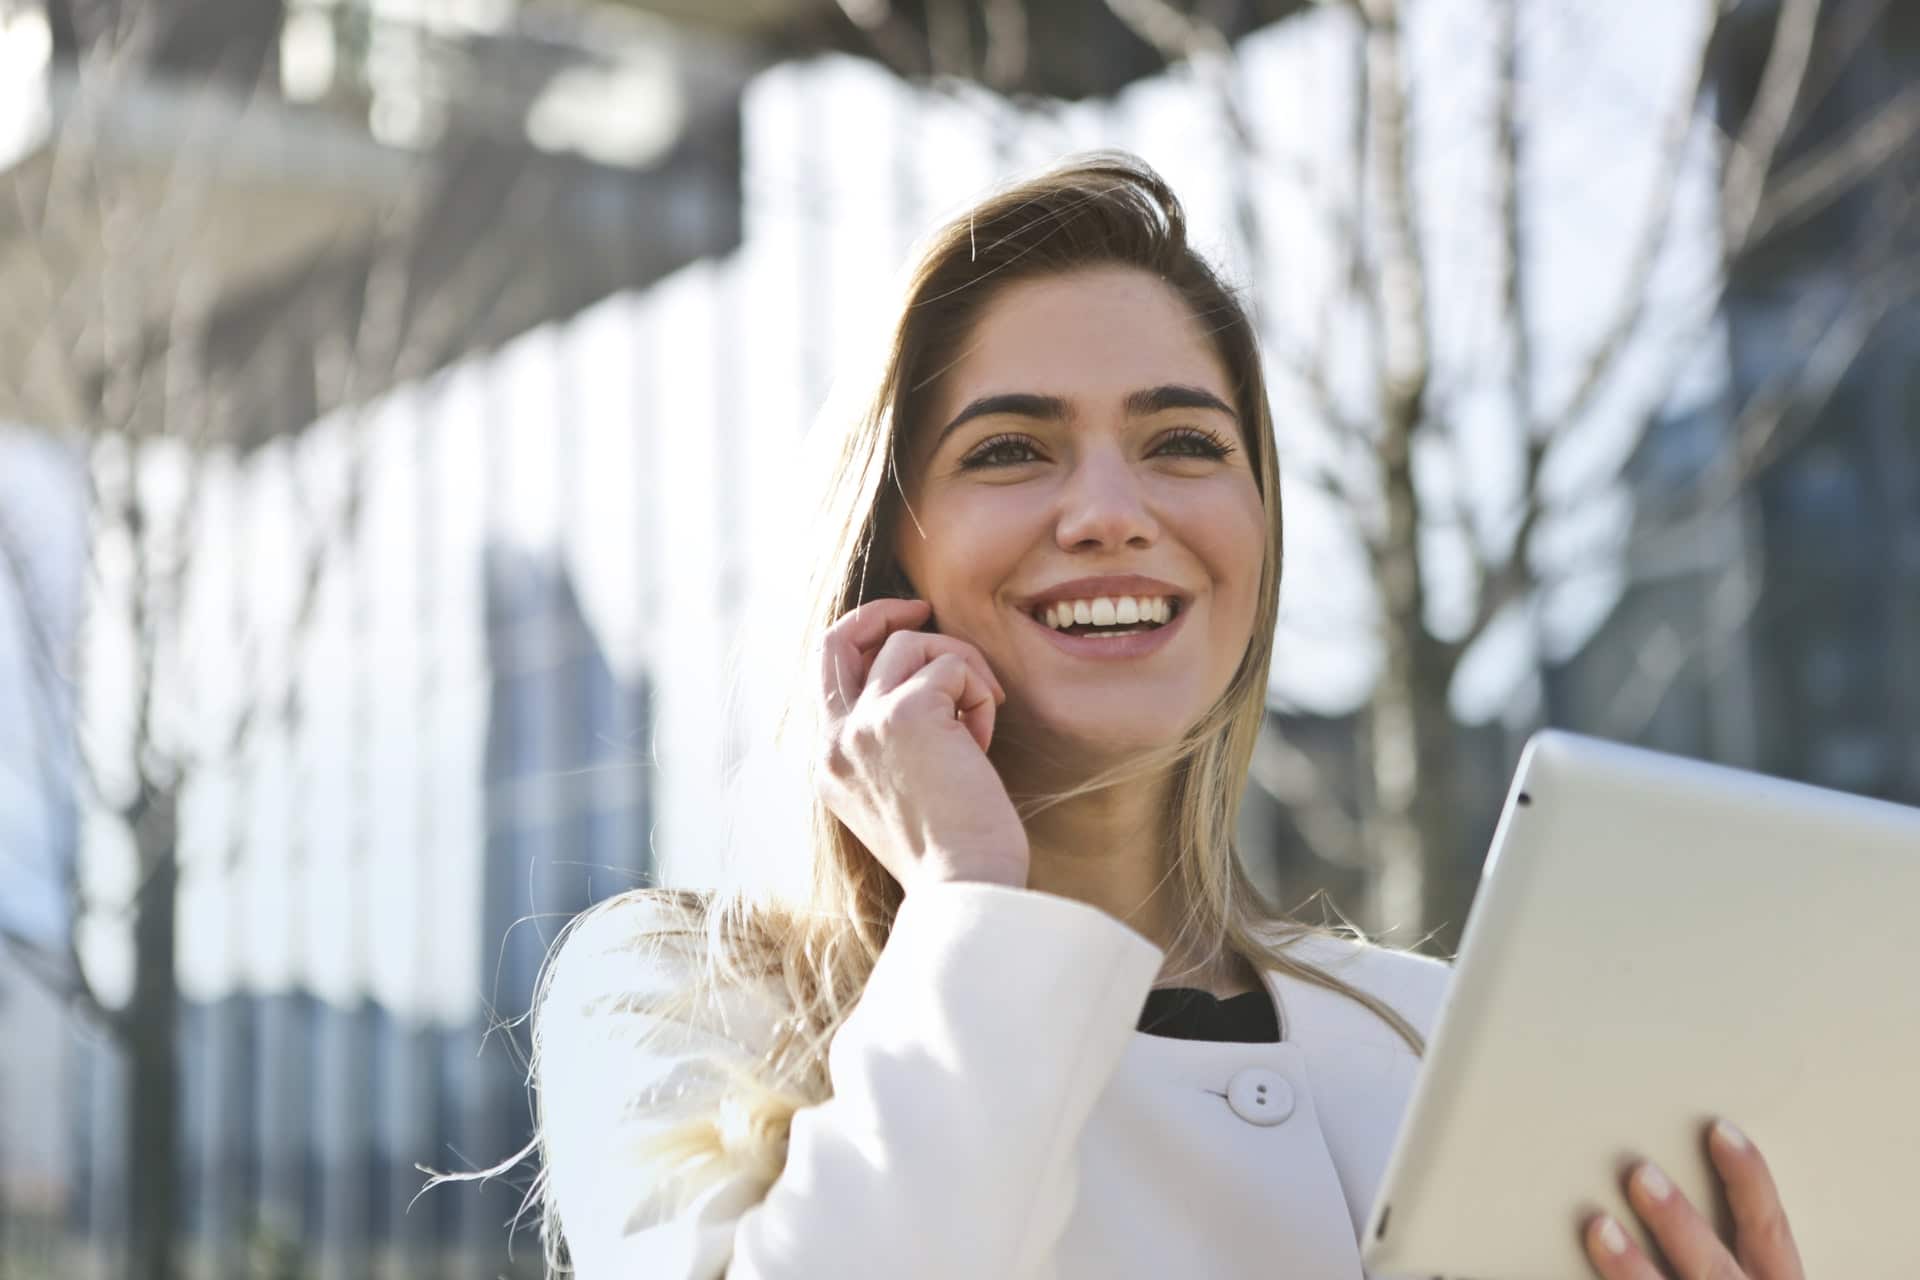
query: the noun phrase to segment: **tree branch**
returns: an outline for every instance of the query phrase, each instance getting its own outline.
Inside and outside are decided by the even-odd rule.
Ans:
[[[1533,352],[1524,277],[1525,262],[1520,197],[1521,146],[1517,99],[1519,75],[1518,0],[1498,0],[1496,28],[1497,67],[1493,165],[1499,214],[1496,259],[1508,348],[1508,405],[1523,439],[1531,441],[1535,435],[1532,393]]]
[[[1544,515],[1546,506],[1538,480],[1542,450],[1530,444],[1528,459],[1528,481],[1522,516],[1507,553],[1483,576],[1478,600],[1467,628],[1460,636],[1448,644],[1449,657],[1455,665],[1507,607],[1528,596],[1536,585],[1534,573],[1526,553],[1533,534]]]
[[[1721,514],[1767,470],[1806,437],[1887,314],[1920,297],[1920,262],[1891,265],[1850,293],[1848,306],[1838,314],[1807,315],[1798,328],[1813,347],[1800,365],[1779,369],[1742,404],[1729,428],[1729,446],[1715,453],[1713,462],[1694,485],[1667,495],[1642,495],[1636,507],[1634,528],[1624,543],[1603,539],[1595,546],[1571,553],[1545,573],[1553,584],[1619,566],[1621,559],[1670,539],[1692,542],[1699,523]],[[1594,492],[1608,481],[1598,475],[1570,488],[1570,492]]]
[[[1295,183],[1306,195],[1334,245],[1358,245],[1361,239],[1357,217],[1324,200],[1312,199],[1326,185],[1302,158],[1276,151],[1254,125],[1235,76],[1237,61],[1232,44],[1221,29],[1183,11],[1166,0],[1104,0],[1109,11],[1134,34],[1157,51],[1169,65],[1187,62],[1209,83],[1232,143],[1243,157],[1261,164]],[[1244,232],[1248,229],[1244,210],[1241,219]]]
[[[1388,667],[1394,668],[1396,651],[1406,659],[1412,650],[1395,645],[1416,643],[1424,627],[1426,586],[1418,541],[1423,527],[1421,496],[1413,476],[1413,437],[1425,420],[1431,364],[1426,266],[1413,215],[1413,173],[1409,142],[1410,120],[1397,0],[1360,0],[1366,28],[1368,100],[1370,104],[1369,168],[1380,214],[1378,287],[1369,299],[1376,338],[1378,414],[1377,458],[1381,480],[1382,529],[1368,550],[1388,639]]]
[[[1703,643],[1688,644],[1672,621],[1663,621],[1648,638],[1635,647],[1635,661],[1627,679],[1615,691],[1600,731],[1608,737],[1631,742],[1641,736],[1657,714],[1681,675],[1696,657],[1703,657],[1712,675],[1727,659],[1725,642],[1702,654]],[[1750,623],[1762,600],[1762,592],[1739,574],[1723,580],[1715,589],[1702,612],[1717,615],[1726,610],[1735,616],[1732,630]]]
[[[1710,54],[1714,24],[1709,16],[1694,79],[1669,116],[1655,158],[1646,210],[1639,222],[1640,234],[1628,259],[1617,310],[1581,367],[1581,373],[1564,403],[1547,418],[1555,424],[1569,424],[1584,418],[1601,387],[1608,381],[1646,314],[1652,276],[1671,228],[1687,142],[1692,133],[1698,104],[1711,75]],[[1707,8],[1717,14],[1719,0],[1703,0]]]
[[[1507,401],[1524,457],[1520,497],[1522,514],[1505,557],[1495,559],[1482,549],[1472,534],[1464,483],[1455,483],[1455,501],[1476,566],[1476,607],[1466,632],[1441,648],[1449,673],[1507,605],[1533,588],[1527,549],[1542,512],[1540,480],[1548,443],[1535,412],[1533,397],[1534,363],[1531,320],[1525,286],[1525,249],[1521,202],[1521,149],[1518,94],[1519,75],[1518,0],[1501,0],[1496,9],[1496,93],[1493,170],[1495,178],[1498,234],[1495,241],[1503,325],[1507,344]],[[1450,435],[1457,470],[1465,476],[1458,439]]]
[[[418,236],[430,230],[418,206],[397,206],[384,217],[376,261],[369,271],[380,283],[370,282],[354,322],[354,336],[340,364],[316,370],[316,377],[330,383],[321,398],[347,404],[356,396],[361,371],[372,367],[376,351],[391,357],[374,379],[385,383],[423,370],[441,344],[461,324],[485,327],[520,280],[523,242],[546,224],[554,189],[529,170],[510,193],[498,225],[519,230],[474,246],[467,259],[498,265],[469,292],[443,291],[404,323],[407,260]],[[312,636],[314,620],[329,564],[340,547],[357,540],[366,483],[365,430],[370,406],[354,402],[344,434],[350,442],[345,493],[331,513],[317,513],[307,501],[299,504],[308,514],[309,536],[304,538],[294,574],[298,585],[285,645],[290,654],[279,689],[249,699],[209,753],[192,761],[192,768],[230,765],[241,757],[267,720],[289,732],[301,721],[301,658]],[[296,478],[295,494],[306,492]]]
[[[1397,423],[1410,428],[1421,420],[1424,397],[1431,370],[1428,339],[1427,284],[1424,258],[1413,216],[1413,179],[1409,138],[1410,123],[1399,24],[1399,0],[1358,0],[1367,22],[1368,95],[1372,109],[1371,169],[1381,214],[1379,286],[1375,294],[1381,343],[1383,414],[1390,432]]]
[[[1842,140],[1801,160],[1780,176],[1773,190],[1764,196],[1752,220],[1746,243],[1750,246],[1807,219],[1843,196],[1862,180],[1879,171],[1920,135],[1920,84],[1911,84],[1892,102],[1874,112]]]
[[[71,673],[63,670],[46,609],[39,605],[37,581],[27,560],[20,541],[4,509],[0,509],[0,568],[11,583],[20,605],[20,623],[24,632],[29,660],[50,688],[62,689],[71,697],[76,689]]]
[[[1823,0],[1781,0],[1772,40],[1754,100],[1730,146],[1723,183],[1722,235],[1727,261],[1735,259],[1747,247],[1777,150],[1786,133],[1801,95],[1814,44]]]

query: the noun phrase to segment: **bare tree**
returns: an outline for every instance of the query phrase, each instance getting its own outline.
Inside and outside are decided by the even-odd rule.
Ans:
[[[1866,38],[1884,5],[1783,0],[1768,17],[1701,0],[1690,72],[1649,143],[1657,152],[1625,272],[1587,351],[1549,353],[1578,371],[1564,391],[1538,376],[1543,354],[1529,230],[1554,212],[1526,193],[1538,155],[1522,90],[1527,52],[1519,0],[1487,0],[1482,30],[1493,49],[1488,145],[1494,195],[1477,214],[1498,267],[1497,338],[1478,367],[1447,367],[1437,327],[1472,310],[1472,301],[1435,295],[1434,247],[1422,233],[1422,149],[1459,143],[1415,132],[1415,94],[1475,92],[1472,78],[1412,75],[1401,0],[1340,0],[1353,57],[1348,182],[1289,163],[1241,101],[1233,51],[1218,31],[1164,0],[1107,0],[1110,9],[1169,59],[1193,66],[1216,95],[1221,123],[1250,168],[1266,165],[1307,183],[1341,267],[1314,336],[1270,342],[1270,354],[1316,415],[1334,461],[1298,478],[1332,500],[1369,564],[1379,669],[1359,718],[1362,798],[1355,812],[1325,783],[1330,764],[1276,738],[1262,744],[1253,778],[1293,810],[1299,831],[1331,865],[1365,867],[1371,896],[1358,913],[1364,924],[1457,939],[1474,869],[1461,812],[1462,730],[1450,699],[1464,659],[1499,625],[1517,622],[1530,638],[1519,671],[1543,664],[1537,617],[1548,594],[1657,544],[1691,536],[1704,518],[1725,513],[1809,426],[1891,310],[1915,298],[1920,274],[1898,232],[1915,218],[1911,189],[1886,193],[1848,271],[1855,288],[1804,305],[1802,358],[1777,368],[1757,391],[1728,406],[1728,447],[1686,490],[1640,506],[1632,533],[1570,550],[1542,536],[1561,516],[1617,480],[1633,444],[1608,450],[1575,482],[1556,477],[1585,447],[1594,422],[1630,393],[1637,440],[1672,406],[1681,378],[1716,338],[1721,299],[1744,263],[1784,232],[1862,190],[1887,163],[1912,151],[1920,119],[1920,92],[1910,89],[1814,145],[1800,136],[1810,114]],[[1718,269],[1683,306],[1656,290],[1656,268],[1673,240],[1686,158],[1705,129],[1717,145]],[[1468,445],[1459,423],[1462,387],[1496,388],[1506,407],[1505,457],[1522,477],[1511,499],[1477,491],[1486,444]],[[1464,553],[1471,576],[1464,621],[1435,621],[1436,544]],[[1736,26],[1750,43],[1760,22],[1764,62],[1748,103],[1725,85],[1726,45]],[[1701,638],[1672,636],[1623,703],[1655,699]],[[1340,333],[1361,332],[1366,385],[1357,395],[1341,385]],[[1623,369],[1651,348],[1670,354],[1655,373],[1624,379]],[[1241,226],[1258,226],[1256,211],[1242,209]],[[1550,11],[1525,6],[1529,24]]]
[[[72,629],[34,556],[35,530],[0,510],[0,569],[21,601],[34,666],[35,714],[51,735],[74,734],[72,758],[42,753],[48,795],[68,795],[131,849],[133,890],[122,899],[90,898],[77,859],[61,869],[75,917],[61,947],[13,931],[4,939],[20,962],[108,1033],[127,1066],[128,1275],[157,1280],[177,1274],[173,1240],[178,1162],[177,904],[185,877],[231,875],[246,846],[236,838],[221,865],[182,865],[181,800],[197,780],[228,770],[268,734],[294,734],[302,718],[300,674],[323,580],[354,544],[359,522],[368,398],[427,372],[471,343],[527,264],[517,251],[539,225],[548,189],[530,180],[507,183],[505,206],[487,210],[495,235],[469,239],[450,266],[448,201],[456,157],[388,157],[377,202],[323,224],[323,238],[277,274],[245,273],[256,257],[234,231],[273,235],[274,208],[240,224],[218,203],[231,152],[254,147],[274,89],[263,74],[213,76],[193,85],[151,71],[164,6],[101,6],[73,64],[54,73],[53,129],[44,147],[0,178],[0,343],[16,354],[0,402],[70,445],[86,509],[85,610]],[[282,572],[296,587],[290,617],[245,614],[241,661],[209,691],[193,668],[192,599],[208,572],[202,495],[214,471],[248,465],[260,443],[328,413],[342,417],[345,475],[325,484],[292,462],[299,542]],[[111,994],[88,968],[80,940],[87,926],[121,931],[131,944],[131,990]],[[123,638],[123,670],[90,669],[84,640],[106,628]],[[172,132],[156,147],[140,131]]]

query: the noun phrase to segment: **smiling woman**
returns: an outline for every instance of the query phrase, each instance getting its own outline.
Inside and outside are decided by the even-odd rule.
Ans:
[[[973,644],[1009,691],[992,756],[1014,790],[1041,773],[1048,787],[1079,781],[1042,768],[1042,760],[1071,760],[1071,770],[1118,763],[1172,740],[1169,730],[1199,724],[1248,656],[1268,552],[1269,522],[1252,449],[1244,448],[1232,374],[1183,295],[1154,274],[1137,266],[1092,264],[1000,286],[926,405],[932,421],[946,423],[925,446],[907,445],[901,501],[911,519],[895,525],[893,554],[907,581],[930,605],[941,630]],[[1142,848],[1138,870],[1146,888],[1163,873],[1158,850]],[[1159,626],[1120,628],[1122,603],[1137,625],[1142,598]]]
[[[882,375],[863,411],[838,424],[812,569],[812,682],[797,709],[815,761],[811,891],[794,902],[766,884],[715,896],[640,890],[602,903],[564,934],[543,985],[534,1034],[549,1244],[585,1276],[1252,1276],[1287,1258],[1298,1275],[1353,1275],[1355,1228],[1391,1139],[1446,972],[1438,963],[1310,931],[1258,895],[1231,840],[1265,694],[1282,560],[1278,477],[1254,328],[1238,300],[1188,244],[1181,206],[1158,176],[1130,156],[1098,155],[1067,164],[993,196],[934,233],[907,288]],[[1305,1054],[1373,1081],[1351,1099],[1313,1097]]]
[[[994,195],[935,232],[908,286],[879,383],[863,411],[835,424],[811,586],[810,677],[796,719],[814,761],[810,886],[797,900],[769,882],[715,895],[637,890],[587,912],[562,936],[538,1001],[535,1041],[547,1241],[583,1277],[968,1277],[1361,1276],[1358,1241],[1446,981],[1443,964],[1293,923],[1253,888],[1233,848],[1234,820],[1263,712],[1282,559],[1278,476],[1259,357],[1248,313],[1188,244],[1180,204],[1157,175],[1129,156],[1079,159]]]

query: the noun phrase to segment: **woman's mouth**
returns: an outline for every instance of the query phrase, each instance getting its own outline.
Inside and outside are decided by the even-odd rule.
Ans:
[[[1108,596],[1052,602],[1027,611],[1027,616],[1042,629],[1055,648],[1076,658],[1125,659],[1144,657],[1163,648],[1180,628],[1187,615],[1178,597],[1120,597]]]
[[[1179,614],[1179,599],[1169,596],[1100,596],[1054,602],[1034,608],[1031,615],[1045,627],[1071,635],[1114,637],[1152,632]]]

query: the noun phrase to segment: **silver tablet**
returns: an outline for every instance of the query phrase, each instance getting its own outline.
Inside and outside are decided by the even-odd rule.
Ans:
[[[1367,1227],[1363,1259],[1374,1274],[1483,1280],[1592,1280],[1579,1229],[1593,1210],[1607,1209],[1648,1243],[1622,1193],[1622,1172],[1637,1158],[1654,1158],[1697,1205],[1725,1210],[1703,1143],[1707,1121],[1722,1114],[1745,1129],[1771,1163],[1810,1277],[1893,1280],[1920,1278],[1920,1271],[1920,845],[1920,811],[1550,730],[1534,737],[1523,754],[1466,927],[1451,987]]]

